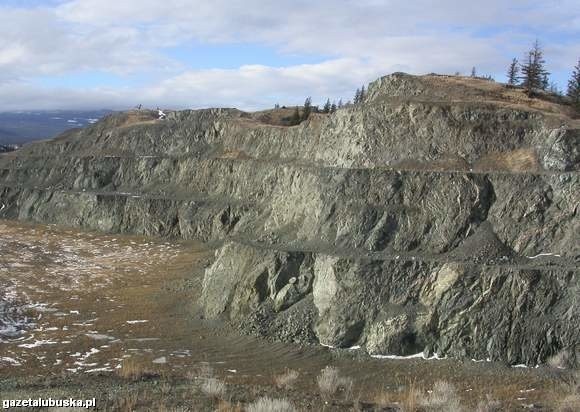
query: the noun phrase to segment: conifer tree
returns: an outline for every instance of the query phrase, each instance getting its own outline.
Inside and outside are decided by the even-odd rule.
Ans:
[[[331,108],[331,104],[330,99],[327,99],[327,100],[323,107],[323,113],[330,113]]]
[[[338,108],[342,108],[343,107],[343,103],[342,99],[339,99],[338,104]]]
[[[575,68],[569,81],[568,82],[567,96],[571,99],[572,103],[580,110],[580,58]]]
[[[292,116],[290,120],[290,125],[297,125],[301,122],[301,118],[300,113],[298,107],[295,107],[295,109]]]
[[[337,109],[337,105],[334,101],[331,105],[330,109],[330,113],[332,113],[336,112]]]
[[[361,93],[360,89],[357,88],[357,89],[354,96],[353,102],[354,104],[358,104],[360,102],[361,98]]]
[[[533,93],[534,89],[541,89],[543,90],[549,86],[549,79],[548,77],[549,73],[545,68],[545,61],[543,55],[543,51],[538,40],[536,40],[532,48],[528,53],[525,64],[521,68],[522,75],[520,77],[522,81],[521,85],[526,89],[527,93],[531,96]]]
[[[508,83],[509,85],[514,86],[517,84],[519,71],[519,64],[517,58],[513,58],[513,59],[508,69],[507,78],[508,76]]]
[[[310,114],[312,111],[312,106],[311,101],[312,101],[311,97],[307,97],[305,100],[303,110],[302,116],[302,120],[306,120],[309,118]]]
[[[364,84],[361,88],[360,93],[359,103],[362,103],[364,100],[366,96],[366,92]]]
[[[473,78],[477,77],[477,73],[475,65],[473,68],[472,66],[471,77]]]

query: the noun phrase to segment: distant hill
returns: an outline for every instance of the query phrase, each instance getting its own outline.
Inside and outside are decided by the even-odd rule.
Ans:
[[[109,110],[97,110],[93,111],[32,111],[6,112],[0,113],[0,144],[21,144],[29,141],[50,138],[55,136],[68,129],[87,126],[88,125],[94,123],[105,115],[112,112]]]

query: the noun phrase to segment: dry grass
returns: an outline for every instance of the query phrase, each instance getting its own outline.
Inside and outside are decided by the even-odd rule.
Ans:
[[[217,399],[221,398],[225,395],[226,389],[226,385],[218,379],[214,378],[208,378],[204,380],[201,386],[201,391],[206,395],[212,398]]]
[[[500,412],[503,410],[502,405],[498,400],[494,399],[489,395],[488,394],[486,400],[481,400],[478,404],[477,403],[476,412]]]
[[[567,369],[573,366],[573,360],[570,354],[567,350],[563,350],[548,358],[547,363],[550,367],[562,369]]]
[[[562,399],[559,403],[557,407],[557,412],[576,412],[580,411],[580,393],[575,393],[577,394],[572,394],[568,395]]]
[[[138,402],[139,397],[136,392],[132,392],[126,394],[120,398],[117,399],[115,403],[114,409],[118,411],[125,412],[130,412],[134,411],[136,406]]]
[[[293,405],[288,401],[284,399],[274,399],[266,397],[263,397],[248,405],[246,409],[247,412],[292,412],[296,411]]]
[[[401,408],[403,412],[413,412],[417,411],[422,395],[421,389],[417,386],[415,382],[411,382],[407,387],[403,398],[401,404]]]
[[[116,372],[118,376],[124,379],[131,380],[135,381],[153,377],[158,376],[158,374],[147,366],[143,361],[140,361],[135,358],[127,358],[122,361],[121,366]]]
[[[580,411],[580,371],[577,371],[574,375],[571,382],[566,386],[564,392],[568,394],[563,396],[560,400],[556,402],[558,412],[573,412]]]
[[[347,377],[341,377],[338,369],[332,366],[328,366],[323,369],[317,379],[318,386],[322,397],[328,399],[337,394],[340,390],[344,391],[346,400],[348,399],[352,393],[353,383],[352,379]]]
[[[420,401],[421,406],[428,411],[455,412],[464,411],[460,403],[460,399],[454,386],[448,382],[444,381],[439,381],[434,384],[432,391],[422,398]]]
[[[230,402],[224,400],[220,400],[217,405],[216,412],[241,412],[244,410],[240,404],[238,403],[234,404]]]
[[[393,394],[388,392],[385,387],[381,389],[376,391],[373,397],[372,398],[372,402],[376,405],[383,408],[392,405],[394,402],[394,398]]]
[[[541,169],[536,153],[534,149],[518,149],[514,151],[490,153],[485,155],[475,163],[474,170],[481,171],[500,171],[523,172],[534,172]]]
[[[287,369],[284,373],[274,376],[274,382],[276,386],[281,389],[289,389],[293,388],[295,383],[299,376],[299,372],[289,369]]]
[[[247,153],[242,150],[226,150],[216,158],[221,159],[249,159],[251,158]]]

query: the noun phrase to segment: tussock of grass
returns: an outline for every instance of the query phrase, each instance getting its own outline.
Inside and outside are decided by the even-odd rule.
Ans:
[[[116,370],[117,375],[121,378],[134,381],[157,376],[159,375],[142,362],[134,358],[127,358],[122,361],[120,368]]]
[[[298,372],[293,370],[287,369],[283,374],[277,375],[274,378],[275,385],[279,388],[284,389],[289,389],[293,388],[295,383],[299,376]]]
[[[563,350],[548,358],[547,363],[550,367],[561,369],[568,369],[573,365],[573,361],[569,352],[565,350]]]
[[[214,378],[208,378],[204,380],[201,386],[201,391],[206,395],[215,399],[218,399],[224,396],[226,391],[226,385],[218,379]]]
[[[567,386],[567,390],[568,394],[565,396],[558,402],[556,411],[561,412],[573,412],[580,411],[580,371],[577,371],[569,385]]]
[[[263,397],[248,405],[246,409],[247,412],[292,412],[296,411],[293,405],[288,401],[284,399],[274,399],[266,397]]]
[[[139,398],[138,394],[134,392],[130,392],[121,397],[116,400],[114,408],[115,410],[123,412],[130,412],[134,411],[137,404]]]
[[[476,408],[476,412],[501,412],[503,409],[502,404],[498,400],[494,399],[489,395],[488,394],[487,399],[483,400],[482,400],[478,403]]]
[[[415,412],[417,409],[420,402],[421,396],[422,396],[421,391],[418,387],[415,382],[411,382],[408,386],[404,395],[402,402],[402,412]]]
[[[460,403],[460,399],[454,386],[448,382],[444,381],[439,381],[434,384],[432,391],[425,396],[420,401],[420,405],[428,411],[455,412],[464,411]]]
[[[328,366],[323,369],[317,379],[318,386],[322,397],[327,399],[337,394],[339,390],[343,390],[345,393],[345,397],[349,397],[352,391],[353,382],[351,378],[345,377],[341,377],[338,369],[332,366]]]
[[[557,410],[559,412],[575,412],[580,411],[580,394],[576,393],[577,394],[572,394],[568,395],[560,401]]]

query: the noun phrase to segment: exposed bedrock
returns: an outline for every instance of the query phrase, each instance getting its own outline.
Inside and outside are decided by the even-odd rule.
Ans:
[[[577,272],[567,269],[518,265],[490,265],[406,259],[392,257],[388,259],[348,258],[324,254],[267,250],[237,243],[228,243],[217,252],[216,261],[207,271],[203,286],[203,300],[208,317],[224,316],[237,323],[247,322],[249,313],[255,312],[268,301],[273,303],[270,315],[259,319],[266,332],[275,331],[277,312],[289,312],[306,310],[298,304],[303,300],[317,313],[310,325],[320,343],[337,347],[364,346],[370,354],[412,354],[422,351],[459,357],[499,360],[511,363],[538,364],[559,350],[573,350],[580,337],[580,329],[573,327],[580,315],[577,299],[579,295]]]
[[[315,114],[298,126],[288,127],[259,121],[275,118],[275,111],[266,116],[225,109],[172,112],[161,122],[152,111],[118,113],[82,130],[72,130],[51,141],[33,143],[17,151],[0,155],[0,217],[61,224],[106,231],[203,240],[216,245],[216,258],[204,275],[202,304],[206,317],[227,319],[246,331],[277,339],[345,347],[360,345],[372,354],[412,354],[423,350],[441,355],[535,365],[561,350],[575,358],[579,343],[579,304],[580,218],[580,126],[567,107],[555,98],[530,99],[520,91],[485,81],[461,78],[396,74],[372,82],[364,104],[342,108],[332,115]]]

